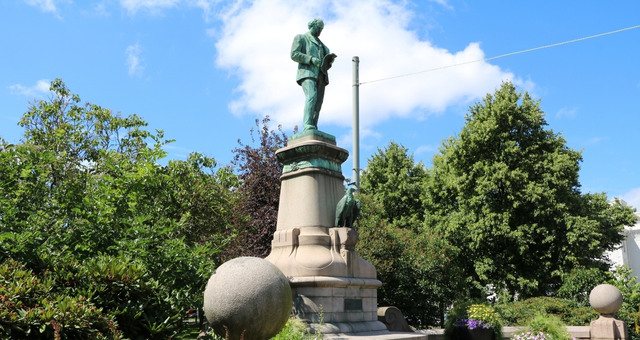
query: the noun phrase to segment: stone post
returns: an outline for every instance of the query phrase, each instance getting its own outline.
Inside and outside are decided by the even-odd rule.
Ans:
[[[602,284],[595,287],[591,292],[589,297],[589,301],[592,307],[600,314],[599,318],[591,322],[590,327],[590,335],[592,340],[601,340],[628,339],[626,326],[623,321],[615,319],[614,316],[620,308],[622,304],[622,295],[618,288],[609,284]]]

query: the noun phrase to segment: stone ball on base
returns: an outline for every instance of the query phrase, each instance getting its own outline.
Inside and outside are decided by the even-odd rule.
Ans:
[[[210,278],[204,292],[204,312],[207,320],[213,328],[215,333],[226,339],[268,339],[275,335],[283,328],[289,317],[292,309],[292,292],[288,280],[280,270],[272,264],[264,259],[253,257],[239,257],[226,262],[217,268],[215,272]]]
[[[609,284],[601,284],[593,288],[589,296],[589,303],[596,311],[602,315],[613,315],[620,309],[623,299],[621,292],[617,287]]]

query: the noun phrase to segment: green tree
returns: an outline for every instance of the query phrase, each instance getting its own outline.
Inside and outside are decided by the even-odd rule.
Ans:
[[[589,300],[589,294],[594,287],[604,282],[610,281],[612,277],[612,272],[603,270],[602,268],[591,268],[575,267],[571,271],[563,273],[562,284],[557,292],[557,297],[567,299],[573,301],[579,305],[582,306],[590,307]]]
[[[487,286],[523,297],[551,294],[558,289],[563,273],[568,273],[574,268],[606,268],[608,264],[603,254],[621,242],[623,225],[632,225],[635,219],[632,209],[620,201],[608,202],[605,194],[581,194],[578,176],[581,154],[567,147],[565,140],[558,134],[546,128],[547,123],[538,103],[527,94],[518,93],[513,83],[505,83],[492,95],[487,95],[482,102],[472,106],[466,118],[466,124],[458,136],[447,140],[434,158],[433,169],[424,187],[425,219],[425,231],[439,233],[460,250],[458,261],[462,266],[477,295]]]
[[[463,283],[457,266],[452,263],[456,251],[446,241],[434,234],[420,232],[423,209],[420,198],[421,184],[428,175],[421,163],[416,164],[405,147],[392,142],[386,149],[380,150],[370,159],[362,177],[361,190],[359,194],[363,206],[358,226],[359,237],[358,252],[376,267],[379,279],[384,283],[378,292],[379,305],[390,305],[399,307],[410,323],[416,326],[443,325],[445,311],[458,295]]]
[[[360,192],[364,195],[368,195],[381,209],[379,212],[380,216],[396,226],[415,229],[422,222],[424,209],[421,199],[422,183],[428,175],[423,163],[416,164],[413,158],[405,147],[392,142],[383,150],[379,150],[368,162],[362,177]]]
[[[118,329],[112,330],[130,338],[167,337],[180,328],[185,308],[202,305],[202,292],[223,248],[229,241],[231,226],[231,211],[235,198],[232,187],[237,186],[237,178],[226,168],[216,170],[214,159],[195,153],[184,161],[170,161],[164,166],[158,163],[166,154],[162,147],[171,141],[165,139],[162,131],[150,132],[145,121],[135,115],[123,117],[97,105],[81,104],[79,96],[72,94],[63,82],[58,79],[51,83],[52,98],[34,103],[19,123],[26,130],[22,142],[13,146],[3,141],[0,147],[0,262],[15,261],[43,282],[53,281],[51,289],[27,302],[30,309],[45,308],[49,300],[68,298],[114,322]],[[58,333],[69,335],[74,322],[59,318],[54,310],[49,315],[50,321],[34,331],[46,334],[55,326]],[[0,325],[12,324],[2,317]],[[22,271],[7,271],[11,276]],[[19,301],[21,296],[9,296]]]

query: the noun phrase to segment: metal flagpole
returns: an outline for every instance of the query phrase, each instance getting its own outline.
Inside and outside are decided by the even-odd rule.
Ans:
[[[360,184],[359,140],[359,70],[359,57],[355,55],[352,59],[353,63],[353,131],[353,179],[352,179],[356,186],[356,190],[359,190]]]

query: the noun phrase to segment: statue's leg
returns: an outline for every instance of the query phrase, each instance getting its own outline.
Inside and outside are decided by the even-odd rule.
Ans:
[[[315,106],[313,113],[314,113],[313,118],[313,124],[317,127],[318,123],[319,115],[323,102],[324,95],[325,89],[325,85],[321,82],[317,82],[317,98]]]
[[[314,122],[315,109],[318,98],[318,93],[317,89],[316,80],[312,78],[307,78],[302,81],[301,85],[305,94],[306,99],[305,101],[303,122],[304,130],[317,129],[317,117]]]

